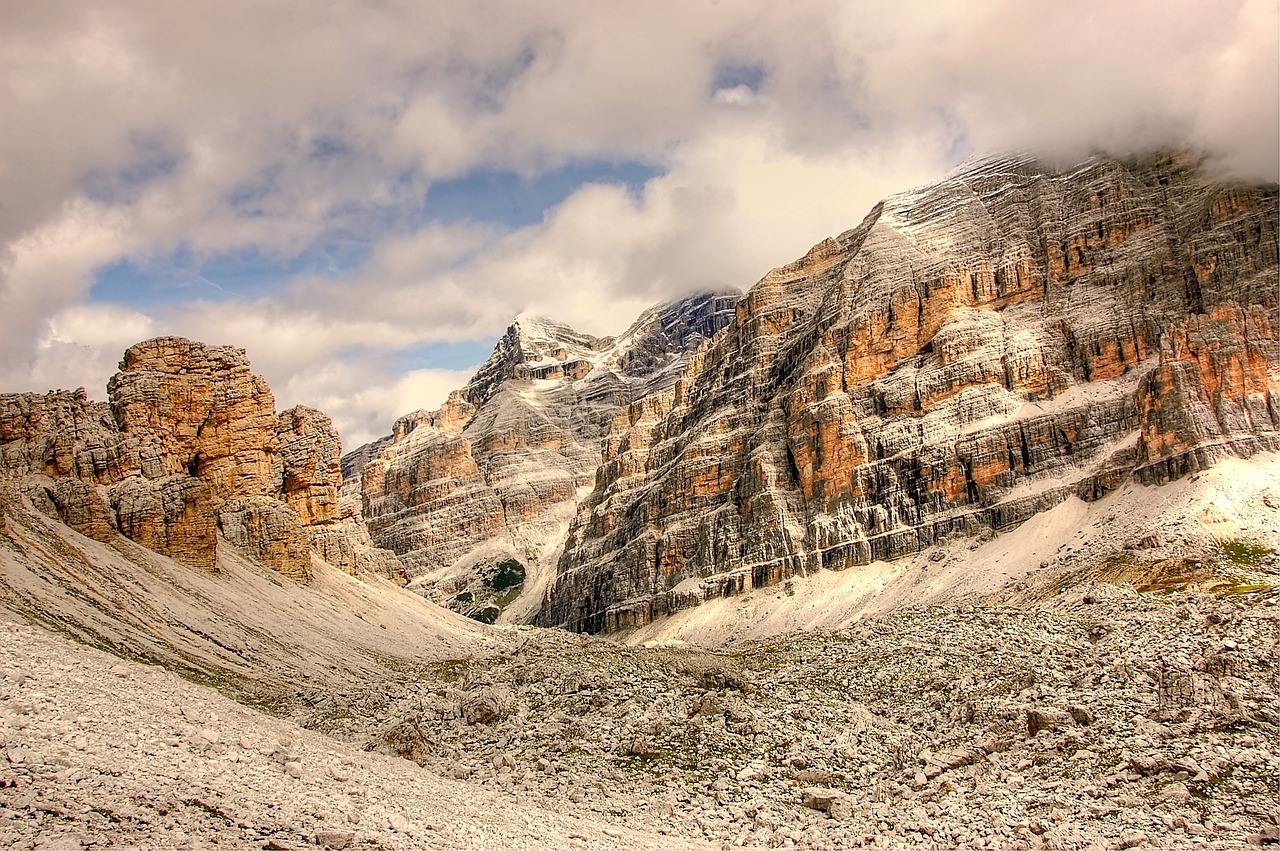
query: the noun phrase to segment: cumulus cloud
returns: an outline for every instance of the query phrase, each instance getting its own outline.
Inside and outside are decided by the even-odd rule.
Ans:
[[[116,369],[120,354],[132,344],[155,335],[157,326],[153,319],[137,311],[110,304],[79,304],[61,311],[49,320],[46,334],[37,345],[32,375],[39,387],[54,389],[95,388],[95,395],[101,395],[101,389]]]
[[[297,372],[277,387],[273,387],[278,399],[306,400],[306,404],[319,408],[340,424],[344,452],[389,433],[392,422],[398,417],[421,408],[434,409],[454,390],[460,389],[470,377],[471,371],[427,368],[402,371],[384,357],[355,363],[339,359],[319,362],[309,369]],[[294,402],[278,402],[279,409]]]
[[[960,4],[828,0],[590,4],[559,0],[457,2],[237,0],[195,6],[143,0],[90,4],[52,1],[0,6],[0,270],[0,388],[21,390],[84,383],[97,390],[131,334],[178,333],[244,346],[284,403],[304,402],[328,409],[347,435],[379,432],[396,414],[437,403],[462,378],[445,369],[408,372],[397,352],[413,345],[494,337],[517,312],[536,309],[598,333],[612,333],[651,302],[708,284],[744,287],[822,238],[854,226],[879,197],[936,178],[967,155],[1022,147],[1060,159],[1165,146],[1203,147],[1226,174],[1275,181],[1280,148],[1276,65],[1280,14],[1273,0],[1077,2],[982,0]],[[251,298],[105,306],[88,300],[99,269],[121,260],[154,269],[179,252],[193,265],[242,251],[283,266],[333,239],[370,245],[364,262],[324,275],[297,273]],[[434,220],[427,188],[437,181],[502,169],[530,177],[581,161],[644,163],[658,174],[642,188],[586,184],[529,226]]]

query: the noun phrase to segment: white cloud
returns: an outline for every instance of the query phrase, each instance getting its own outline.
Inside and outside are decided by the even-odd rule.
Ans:
[[[702,285],[747,285],[824,237],[854,226],[879,197],[934,178],[955,164],[956,152],[1028,147],[1060,158],[1162,145],[1202,145],[1235,175],[1277,179],[1279,10],[1273,0],[1078,2],[980,0],[964,3],[796,2],[582,4],[572,0],[334,3],[319,9],[300,0],[231,0],[194,6],[154,0],[50,3],[0,5],[0,258],[0,387],[33,390],[84,370],[89,384],[118,356],[125,331],[179,333],[244,346],[284,400],[330,406],[345,431],[368,432],[370,405],[389,423],[388,406],[452,377],[442,371],[403,379],[390,355],[405,346],[496,335],[519,310],[538,310],[598,332],[614,332],[648,303]],[[126,258],[142,264],[182,249],[192,261],[244,250],[286,261],[334,234],[374,244],[367,264],[338,278],[301,277],[255,299],[154,306],[112,317],[85,303],[97,268]],[[486,168],[533,174],[581,159],[646,162],[662,173],[636,195],[614,186],[584,186],[536,224],[509,233],[494,225],[422,223],[429,183]],[[717,85],[723,68],[758,69],[750,85]]]
[[[732,106],[748,106],[758,103],[761,99],[758,93],[748,85],[741,84],[733,87],[717,89],[713,94],[713,100],[717,103]]]
[[[89,291],[94,268],[115,258],[134,244],[127,231],[128,215],[84,200],[70,201],[49,220],[12,240],[0,250],[0,380],[11,386],[28,387],[36,357],[36,348],[49,334],[48,323],[52,316],[83,299]]]
[[[49,321],[47,334],[38,342],[32,376],[38,387],[64,389],[85,387],[92,398],[105,399],[104,388],[109,377],[116,372],[121,353],[132,344],[155,335],[157,325],[150,317],[131,309],[109,304],[78,304],[60,312]]]
[[[358,364],[341,361],[325,361],[293,375],[281,385],[273,388],[277,397],[277,407],[282,410],[302,401],[323,411],[339,426],[345,451],[389,433],[391,424],[399,416],[420,409],[434,410],[444,401],[450,392],[463,386],[472,374],[467,370],[420,369],[397,373],[383,365],[375,366],[368,361]]]

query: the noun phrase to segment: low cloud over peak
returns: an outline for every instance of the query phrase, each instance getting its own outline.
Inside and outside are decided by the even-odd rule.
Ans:
[[[402,354],[495,337],[521,311],[535,309],[595,333],[614,333],[644,306],[696,286],[749,286],[764,272],[858,222],[879,197],[937,178],[967,156],[1017,148],[1061,158],[1173,146],[1203,149],[1224,172],[1247,179],[1277,179],[1279,14],[1273,0],[1204,2],[866,2],[586,4],[545,0],[473,3],[350,2],[326,5],[245,0],[199,6],[120,2],[8,4],[0,12],[0,115],[0,325],[0,388],[18,390],[82,384],[99,389],[131,333],[176,333],[245,346],[286,403],[328,404],[350,440],[377,420],[438,402],[455,367]],[[457,195],[490,175],[490,205],[460,203]],[[493,193],[512,185],[510,205]]]

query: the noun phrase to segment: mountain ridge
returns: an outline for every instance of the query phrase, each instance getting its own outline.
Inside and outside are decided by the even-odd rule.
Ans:
[[[858,227],[816,245],[802,259],[770,272],[738,302],[736,320],[694,359],[673,390],[632,405],[608,440],[595,491],[582,503],[538,623],[597,631],[636,626],[687,605],[784,581],[794,575],[910,554],[950,536],[1010,527],[1073,493],[1096,499],[1135,473],[1141,481],[1167,481],[1202,468],[1223,455],[1249,455],[1280,443],[1280,348],[1276,340],[1276,188],[1212,183],[1186,155],[1165,154],[1124,163],[1103,157],[1058,173],[1024,157],[978,161],[936,185],[894,195],[877,205]],[[707,583],[692,596],[682,589],[694,578]]]
[[[412,586],[440,602],[483,617],[526,618],[540,603],[540,596],[577,503],[594,481],[600,441],[622,406],[673,384],[694,351],[729,320],[737,292],[720,288],[651,306],[617,337],[596,338],[549,319],[522,314],[510,326],[472,378],[436,411],[418,411],[397,419],[391,434],[344,455],[345,499],[359,502],[376,543],[396,551],[407,565]],[[520,576],[515,586],[493,589],[493,577],[502,563]]]

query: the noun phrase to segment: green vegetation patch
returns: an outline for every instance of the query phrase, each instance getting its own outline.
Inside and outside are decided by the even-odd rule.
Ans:
[[[526,567],[517,560],[509,558],[497,564],[493,574],[485,579],[485,584],[495,592],[499,592],[522,585],[526,576]]]
[[[1271,549],[1263,545],[1239,540],[1230,540],[1219,545],[1223,557],[1235,564],[1248,567],[1260,567],[1272,558],[1275,554]]]
[[[495,623],[500,612],[499,606],[494,605],[488,605],[469,613],[468,617],[483,623],[491,625]]]

